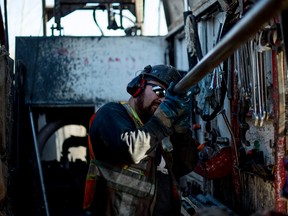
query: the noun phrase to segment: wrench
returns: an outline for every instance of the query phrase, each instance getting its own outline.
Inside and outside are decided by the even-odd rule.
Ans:
[[[254,112],[253,110],[253,115],[255,119],[255,124],[253,125],[257,126],[259,122],[259,120],[257,110],[257,105],[256,84],[256,72],[257,74],[256,65],[256,58],[255,43],[253,38],[251,41],[250,39],[250,51],[251,55],[250,56],[251,60],[252,74],[252,90],[253,102],[253,106]]]
[[[257,52],[257,60],[256,58],[258,69],[259,69],[257,75],[258,98],[259,116],[259,126],[262,127],[263,125],[264,119],[265,117],[263,112],[262,101],[262,87],[261,83],[262,75],[261,77],[262,69],[262,53],[258,51]]]

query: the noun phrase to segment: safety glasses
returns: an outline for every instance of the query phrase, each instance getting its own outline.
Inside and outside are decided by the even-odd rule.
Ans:
[[[152,91],[154,91],[154,92],[158,97],[162,98],[166,96],[166,90],[164,89],[160,86],[156,84],[150,83],[145,84],[148,85],[152,86]]]

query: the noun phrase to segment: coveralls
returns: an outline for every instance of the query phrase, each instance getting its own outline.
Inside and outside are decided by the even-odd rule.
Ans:
[[[90,152],[91,160],[86,183],[84,207],[90,211],[92,215],[98,215],[102,216],[107,215],[139,216],[158,215],[172,216],[180,215],[181,201],[181,197],[179,187],[176,182],[178,178],[192,171],[196,164],[198,159],[198,155],[197,148],[192,137],[192,133],[190,129],[185,133],[171,135],[168,144],[164,145],[162,142],[166,135],[161,129],[159,120],[152,116],[148,122],[143,125],[136,112],[127,103],[123,104],[114,102],[110,102],[99,109],[92,123],[89,136],[91,141]]]

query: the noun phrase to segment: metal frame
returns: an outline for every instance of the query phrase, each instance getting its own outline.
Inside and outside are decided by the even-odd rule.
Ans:
[[[91,3],[96,3],[109,6],[115,3],[119,3],[119,8],[120,10],[127,9],[136,17],[136,23],[143,23],[144,5],[144,1],[146,0],[109,0],[111,1],[105,0],[55,0],[54,7],[54,14],[56,26],[55,28],[60,32],[62,28],[61,23],[61,18],[71,13],[76,10],[81,9],[86,9],[95,10],[99,9],[103,10],[103,7],[95,6],[89,6],[91,7],[86,6],[86,4]],[[51,14],[48,14],[48,20],[52,17]]]

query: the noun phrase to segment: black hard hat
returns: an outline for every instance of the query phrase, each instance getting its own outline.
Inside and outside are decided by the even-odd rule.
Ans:
[[[154,80],[159,82],[168,87],[171,82],[174,82],[175,84],[179,82],[183,76],[181,74],[176,68],[170,65],[157,65],[153,66],[149,65],[144,68],[144,69],[141,73],[143,76],[145,80]]]

